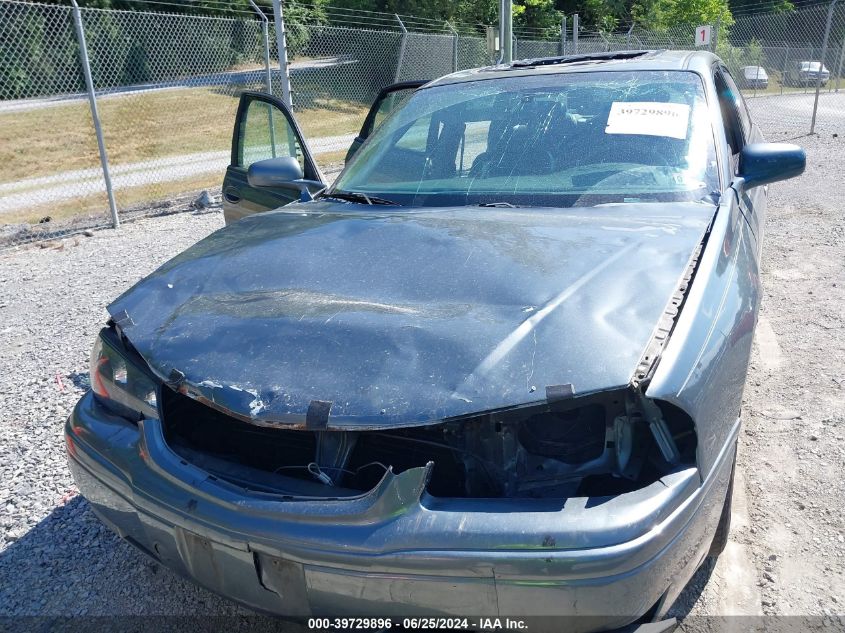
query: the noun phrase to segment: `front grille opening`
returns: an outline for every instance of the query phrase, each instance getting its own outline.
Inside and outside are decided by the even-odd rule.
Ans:
[[[360,495],[373,489],[382,479],[389,466],[396,474],[434,462],[426,492],[435,497],[468,498],[561,499],[576,496],[611,496],[645,487],[672,470],[694,464],[696,439],[692,421],[680,411],[667,405],[661,409],[681,456],[680,465],[663,462],[654,440],[641,420],[632,420],[625,463],[619,461],[617,447],[620,419],[627,419],[625,395],[608,393],[506,413],[488,414],[421,427],[375,431],[310,431],[263,427],[244,422],[166,387],[162,388],[162,420],[166,442],[180,457],[217,477],[253,490],[298,497],[342,498]]]

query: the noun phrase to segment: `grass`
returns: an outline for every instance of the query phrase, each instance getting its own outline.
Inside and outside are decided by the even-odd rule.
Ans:
[[[229,149],[238,99],[209,88],[179,89],[137,93],[100,98],[98,105],[110,164],[117,165],[170,156],[210,151],[224,151]],[[67,171],[99,167],[99,157],[87,100],[23,111],[0,113],[0,182],[12,182],[28,178],[51,175]],[[367,105],[331,99],[313,101],[308,108],[296,112],[296,118],[308,139],[352,133],[359,128],[368,109]]]

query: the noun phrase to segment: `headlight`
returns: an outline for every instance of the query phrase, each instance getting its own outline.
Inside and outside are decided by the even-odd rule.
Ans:
[[[107,329],[97,339],[91,356],[90,371],[92,389],[100,401],[117,414],[137,421],[143,418],[158,418],[157,397],[157,386],[153,379],[142,369],[126,357],[125,353],[121,352],[117,346],[104,338]]]

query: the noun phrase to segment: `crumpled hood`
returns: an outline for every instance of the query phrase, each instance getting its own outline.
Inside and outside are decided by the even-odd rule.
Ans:
[[[137,350],[163,379],[180,372],[189,390],[219,407],[260,423],[302,423],[312,400],[332,402],[329,428],[368,428],[406,425],[546,400],[546,388],[571,384],[576,394],[626,385],[716,208],[696,203],[611,205],[591,208],[557,209],[462,208],[417,210],[371,207],[319,201],[252,216],[214,233],[161,267],[110,304],[109,311]]]

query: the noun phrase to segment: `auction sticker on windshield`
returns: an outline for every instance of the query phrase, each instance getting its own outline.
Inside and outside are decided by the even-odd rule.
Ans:
[[[659,102],[613,102],[608,118],[605,133],[610,134],[643,135],[667,137],[679,139],[686,139],[690,113],[690,106],[686,104]]]

